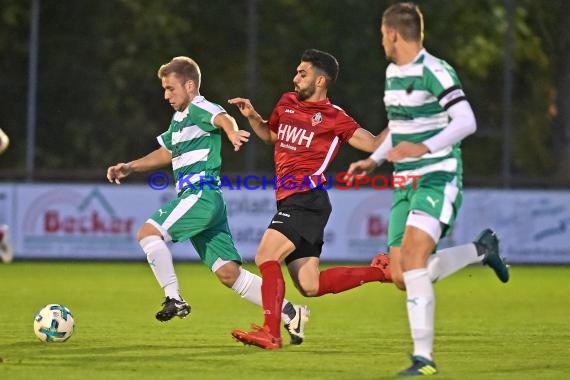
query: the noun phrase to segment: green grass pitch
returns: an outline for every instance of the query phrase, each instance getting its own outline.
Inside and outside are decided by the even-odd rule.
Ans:
[[[231,338],[230,331],[235,328],[248,329],[250,322],[262,322],[261,310],[221,285],[207,269],[199,264],[184,263],[177,266],[182,291],[193,308],[191,316],[161,324],[153,318],[164,296],[146,263],[45,263],[18,262],[0,266],[0,379],[164,379],[335,379],[393,379],[395,373],[409,365],[407,354],[411,348],[403,293],[386,284],[367,284],[346,293],[305,300],[292,286],[287,276],[287,296],[291,301],[309,304],[312,313],[302,346],[287,346],[277,352],[244,346]],[[511,283],[502,285],[488,268],[472,267],[436,284],[436,325],[435,360],[440,370],[437,379],[567,379],[570,375],[570,267],[513,267]],[[70,308],[76,319],[76,332],[67,343],[60,344],[41,343],[34,336],[32,326],[35,312],[46,303],[62,303]]]

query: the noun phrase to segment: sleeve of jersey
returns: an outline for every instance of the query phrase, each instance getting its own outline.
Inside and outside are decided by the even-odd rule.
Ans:
[[[190,116],[193,122],[197,125],[203,130],[208,132],[218,129],[214,124],[215,117],[221,113],[226,113],[225,109],[218,105],[210,102],[203,101],[198,104],[193,103],[190,107]]]
[[[337,129],[336,135],[340,138],[342,143],[343,143],[349,140],[360,126],[356,121],[343,110],[339,110],[337,117],[336,124],[336,131]]]
[[[446,128],[445,128],[439,133],[424,141],[423,144],[433,153],[452,145],[462,140],[469,135],[476,131],[476,121],[469,102],[468,101],[457,103],[450,107],[448,111],[451,120]]]
[[[438,102],[443,109],[447,111],[451,106],[467,99],[465,95],[455,71],[449,66],[445,66],[441,66],[425,68],[424,76],[426,87],[430,93],[437,97]]]
[[[172,153],[172,133],[170,129],[169,127],[169,129],[157,137],[157,140],[159,144],[167,150]]]
[[[458,142],[467,136],[475,132],[476,128],[476,122],[473,113],[454,70],[448,66],[443,66],[425,70],[425,74],[427,89],[436,96],[441,107],[448,112],[451,121],[443,131],[423,142],[428,148],[433,153]]]
[[[277,104],[274,108],[270,116],[268,121],[268,125],[269,129],[275,133],[279,132],[278,131],[280,114],[279,108],[280,109],[282,105],[286,103],[288,98],[288,94],[286,93],[282,95],[282,96]]]
[[[279,113],[278,109],[279,103],[274,109],[272,112],[268,121],[268,125],[269,129],[275,133],[279,132],[278,131],[279,117]]]

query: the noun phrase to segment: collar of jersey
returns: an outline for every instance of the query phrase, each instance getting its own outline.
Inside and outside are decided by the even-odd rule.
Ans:
[[[180,122],[186,118],[189,112],[190,104],[202,102],[204,99],[204,97],[200,95],[196,96],[195,96],[191,102],[185,110],[181,112],[177,111],[174,115],[174,121]]]

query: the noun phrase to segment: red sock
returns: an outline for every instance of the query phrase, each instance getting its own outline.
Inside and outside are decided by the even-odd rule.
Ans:
[[[262,279],[261,290],[264,313],[265,318],[264,325],[268,326],[272,335],[277,338],[281,338],[281,332],[280,328],[282,303],[285,295],[285,284],[279,261],[267,261],[259,266]]]
[[[353,288],[369,282],[385,280],[385,276],[381,269],[373,267],[346,267],[333,267],[320,272],[318,296],[331,293],[339,293]]]

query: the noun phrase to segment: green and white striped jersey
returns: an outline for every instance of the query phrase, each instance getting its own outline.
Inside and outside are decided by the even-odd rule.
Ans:
[[[188,184],[199,184],[200,180],[206,177],[208,183],[212,183],[212,187],[217,187],[220,179],[221,157],[221,129],[213,125],[214,118],[225,111],[222,107],[207,100],[202,96],[197,96],[183,112],[176,112],[172,119],[168,130],[157,137],[159,144],[172,153],[172,165],[177,191],[179,195],[187,188],[192,187]]]
[[[459,80],[453,68],[444,61],[433,56],[423,48],[411,64],[399,66],[392,63],[387,67],[384,101],[389,121],[388,126],[391,132],[393,147],[403,141],[419,143],[441,132],[449,123],[449,116],[446,110],[454,104],[466,99]],[[458,143],[443,149],[414,158],[407,158],[394,163],[396,173],[400,175],[421,175],[432,172],[440,171],[457,173],[461,178],[462,168],[461,153]]]

